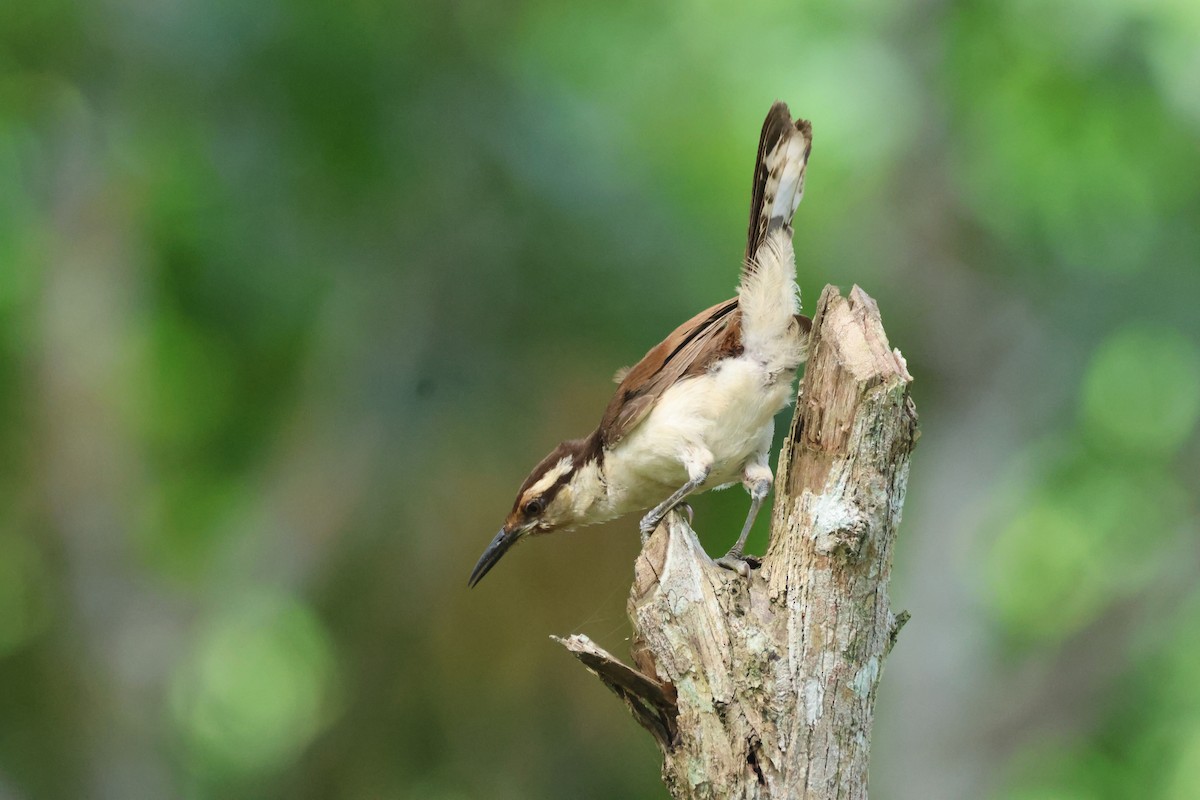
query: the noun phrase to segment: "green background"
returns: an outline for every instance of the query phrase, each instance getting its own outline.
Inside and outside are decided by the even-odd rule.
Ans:
[[[663,798],[655,746],[611,696],[546,636],[582,632],[625,653],[625,597],[638,544],[634,519],[521,546],[470,593],[464,583],[528,469],[559,440],[589,431],[613,388],[608,378],[693,313],[732,294],[742,249],[752,161],[761,118],[776,97],[813,121],[815,144],[795,241],[807,311],[825,283],[862,285],[880,304],[891,340],[907,357],[924,434],[913,461],[892,597],[913,614],[882,679],[873,757],[873,796],[889,798],[1200,798],[1200,455],[1200,5],[1191,0],[744,3],[227,0],[0,0],[0,798]],[[697,524],[714,554],[732,541],[748,501],[737,489],[697,500]],[[765,547],[765,514],[750,549]]]

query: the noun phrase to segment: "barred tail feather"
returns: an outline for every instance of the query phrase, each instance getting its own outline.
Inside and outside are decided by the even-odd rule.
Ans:
[[[805,171],[811,148],[811,123],[802,119],[793,121],[787,105],[777,101],[769,111],[762,129],[754,173],[747,245],[745,256],[746,268],[753,269],[753,261],[770,228],[775,224],[787,229],[803,196]]]
[[[805,358],[806,331],[801,331],[797,315],[801,307],[792,242],[791,220],[803,196],[805,171],[811,148],[811,124],[805,120],[793,121],[786,105],[777,101],[772,107],[764,123],[756,166],[746,258],[738,291],[742,323],[742,343],[745,351],[773,369],[793,369]]]

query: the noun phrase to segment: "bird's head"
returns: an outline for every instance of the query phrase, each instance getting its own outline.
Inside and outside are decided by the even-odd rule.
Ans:
[[[514,544],[528,536],[569,530],[589,521],[583,518],[590,501],[580,483],[581,473],[594,471],[599,450],[594,437],[562,442],[534,468],[522,485],[503,526],[488,546],[470,575],[469,586],[474,587]]]

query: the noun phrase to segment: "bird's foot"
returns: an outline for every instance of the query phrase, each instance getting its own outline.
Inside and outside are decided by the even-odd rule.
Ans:
[[[748,578],[751,570],[761,567],[761,560],[757,557],[750,555],[746,555],[735,549],[731,549],[727,554],[715,560],[716,565],[736,572],[744,578]]]
[[[656,515],[653,511],[643,517],[639,525],[641,540],[643,546],[647,543],[651,535],[658,526],[662,519],[662,515]]]
[[[659,513],[658,509],[654,509],[644,516],[639,525],[642,544],[645,545],[650,537],[669,511]],[[687,518],[690,527],[694,518],[694,511],[691,505],[687,503],[679,503],[671,509],[683,512]]]

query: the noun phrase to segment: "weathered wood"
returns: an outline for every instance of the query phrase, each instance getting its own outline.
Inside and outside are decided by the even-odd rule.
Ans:
[[[875,302],[856,286],[846,299],[833,287],[826,287],[816,309],[807,365],[790,431],[780,457],[770,545],[760,567],[747,578],[715,565],[703,551],[683,514],[672,513],[652,536],[637,561],[628,608],[633,627],[633,668],[625,665],[580,635],[561,641],[629,705],[636,719],[654,735],[664,755],[663,778],[674,798],[865,798],[875,694],[884,661],[908,615],[891,613],[887,593],[894,544],[905,493],[910,453],[918,436],[917,417],[908,392],[911,379],[901,354],[889,347]]]

